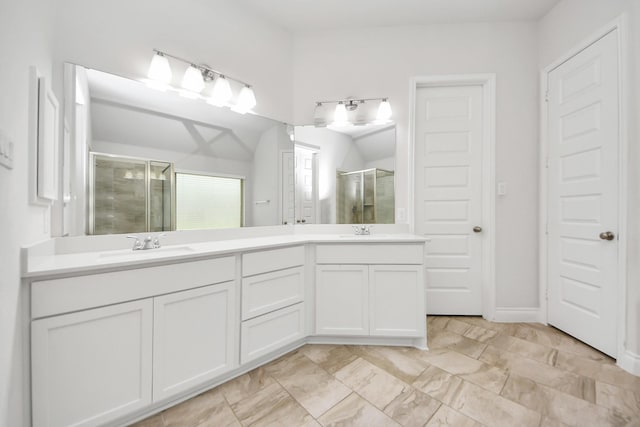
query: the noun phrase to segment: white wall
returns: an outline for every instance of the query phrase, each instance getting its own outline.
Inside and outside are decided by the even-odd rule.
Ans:
[[[496,259],[497,307],[538,307],[537,252],[537,139],[538,135],[537,28],[535,23],[518,22],[512,23],[441,25],[418,27],[396,27],[320,32],[298,36],[294,41],[294,101],[295,123],[312,123],[314,101],[325,99],[339,99],[347,97],[389,97],[397,127],[396,187],[396,207],[408,209],[410,195],[408,191],[409,176],[407,167],[413,156],[408,152],[409,94],[409,81],[412,76],[447,74],[497,73],[497,149],[496,180],[508,182],[509,194],[497,201]]]
[[[23,407],[26,389],[23,385],[23,374],[28,367],[28,359],[22,352],[23,341],[22,306],[24,296],[21,288],[19,252],[19,247],[50,237],[44,226],[48,228],[49,208],[29,206],[27,182],[29,178],[28,155],[28,86],[29,66],[35,64],[46,77],[51,77],[52,2],[45,0],[24,0],[18,2],[4,1],[0,2],[0,95],[0,128],[14,141],[14,169],[10,171],[0,166],[0,425],[18,427],[29,424],[28,414]]]
[[[640,136],[640,123],[637,119],[639,115],[640,83],[638,73],[640,69],[640,3],[636,0],[563,0],[539,22],[539,68],[543,68],[565,54],[582,41],[622,14],[626,14],[629,33],[626,55],[627,63],[628,84],[623,93],[627,96],[628,122],[627,134],[629,143],[628,170],[629,223],[626,234],[628,245],[627,269],[627,292],[626,349],[640,356],[640,275],[640,220],[640,174],[637,167],[640,162],[640,148],[637,141]],[[635,368],[640,369],[640,364]]]

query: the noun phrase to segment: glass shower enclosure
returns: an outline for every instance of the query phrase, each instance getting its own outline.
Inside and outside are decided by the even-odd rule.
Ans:
[[[347,172],[337,172],[336,181],[336,224],[390,224],[395,222],[394,172],[377,168]]]
[[[114,234],[168,231],[175,228],[173,197],[175,190],[173,164],[168,162],[155,161],[90,152],[89,221],[88,234]]]

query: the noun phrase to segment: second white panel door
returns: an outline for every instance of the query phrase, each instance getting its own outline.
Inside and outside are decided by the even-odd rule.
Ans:
[[[483,173],[482,167],[483,151],[483,88],[476,86],[427,87],[418,89],[416,98],[415,145],[415,232],[432,239],[427,245],[426,273],[427,314],[482,315],[482,281]]]

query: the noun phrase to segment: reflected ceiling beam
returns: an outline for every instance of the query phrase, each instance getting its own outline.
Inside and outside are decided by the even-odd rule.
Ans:
[[[136,106],[102,98],[91,97],[91,102],[96,102],[94,103],[115,107],[146,114],[152,114],[164,118],[179,121],[183,123],[187,121],[194,124],[224,132],[232,132],[232,129],[225,127],[216,125],[206,122],[190,119],[180,116],[163,112],[158,110]]]
[[[187,131],[196,143],[198,147],[192,154],[202,153],[221,158],[226,158],[218,153],[214,150],[213,144],[216,140],[225,136],[228,136],[232,139],[237,142],[239,147],[248,155],[241,160],[248,160],[253,159],[253,151],[247,148],[243,142],[237,138],[233,132],[229,131],[225,131],[218,135],[207,141],[198,130],[192,122],[184,121],[183,123]],[[239,160],[237,159],[231,158],[231,160]]]
[[[370,131],[366,131],[362,133],[352,137],[354,141],[362,138],[367,137],[387,131],[395,127],[395,124],[390,124],[390,125],[377,129],[372,130]]]

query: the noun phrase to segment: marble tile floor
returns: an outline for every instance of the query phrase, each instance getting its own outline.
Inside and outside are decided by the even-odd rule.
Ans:
[[[137,427],[282,426],[462,426],[532,426],[539,427],[574,426],[640,426],[640,379],[618,368],[614,360],[556,329],[539,324],[509,323],[492,323],[478,317],[429,316],[427,320],[429,351],[400,347],[349,346],[335,345],[307,345],[266,365],[136,424]]]

